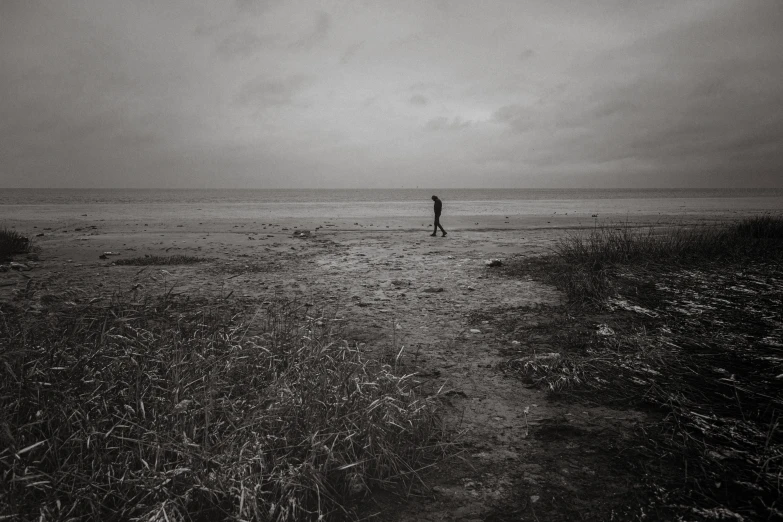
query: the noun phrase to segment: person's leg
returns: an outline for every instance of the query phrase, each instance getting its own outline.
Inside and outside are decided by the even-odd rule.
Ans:
[[[446,235],[446,231],[445,231],[440,223],[439,219],[440,215],[436,216],[436,228],[434,232],[436,233],[437,232],[437,228],[441,228],[440,229],[443,235]]]
[[[434,227],[431,236],[436,236],[439,224],[439,216],[437,215],[435,215]]]

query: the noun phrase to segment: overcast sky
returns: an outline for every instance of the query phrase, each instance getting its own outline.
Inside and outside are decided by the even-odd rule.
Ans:
[[[134,0],[0,0],[0,187],[348,188],[352,187],[783,187],[783,1],[682,0],[378,1],[373,2]]]

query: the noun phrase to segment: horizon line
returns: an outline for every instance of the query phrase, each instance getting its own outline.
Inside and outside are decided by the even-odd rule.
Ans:
[[[442,191],[453,190],[583,190],[587,191],[604,190],[783,190],[783,185],[777,186],[704,187],[437,187],[331,187],[327,188],[321,187],[188,187],[0,187],[0,190],[140,190],[163,190],[167,191],[184,190],[201,190],[205,191],[214,190],[300,190],[394,190],[438,190]]]

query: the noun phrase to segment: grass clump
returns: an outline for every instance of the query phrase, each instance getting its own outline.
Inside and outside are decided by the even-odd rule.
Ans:
[[[5,260],[10,258],[15,254],[29,253],[32,248],[32,241],[27,237],[14,230],[4,228],[0,228],[0,260]]]
[[[328,317],[306,317],[301,306],[281,301],[251,317],[230,302],[148,296],[140,299],[113,298],[110,303],[61,306],[34,316],[6,306],[0,315],[0,518],[91,520],[340,520],[349,517],[352,503],[373,487],[408,484],[417,479],[416,470],[435,454],[437,429],[432,400],[422,395],[411,376],[397,374],[392,366],[365,360],[359,350],[341,339]]]
[[[570,236],[560,241],[555,252],[564,262],[583,266],[598,267],[616,264],[674,262],[712,258],[729,259],[756,254],[783,253],[783,218],[764,215],[743,220],[731,225],[668,228],[663,230],[649,229],[635,229],[628,226],[595,228],[588,236]]]
[[[118,259],[114,261],[114,265],[137,266],[151,266],[174,265],[187,265],[201,263],[210,260],[203,257],[183,255],[162,256],[152,255],[146,255],[137,257]]]
[[[597,228],[585,235],[571,235],[559,241],[555,248],[554,255],[546,259],[550,281],[566,292],[570,302],[577,304],[598,304],[616,292],[612,273],[622,266],[684,265],[688,264],[754,258],[783,258],[783,216],[764,215],[745,219],[731,225],[639,229],[628,226],[614,227],[606,226]]]

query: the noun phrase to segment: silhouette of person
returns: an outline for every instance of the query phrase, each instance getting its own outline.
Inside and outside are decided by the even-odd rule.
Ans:
[[[442,202],[437,196],[433,195],[432,199],[434,202],[434,211],[435,215],[434,228],[433,232],[430,236],[436,236],[438,228],[442,231],[442,236],[446,236],[447,234],[440,223],[440,217],[442,209]]]

